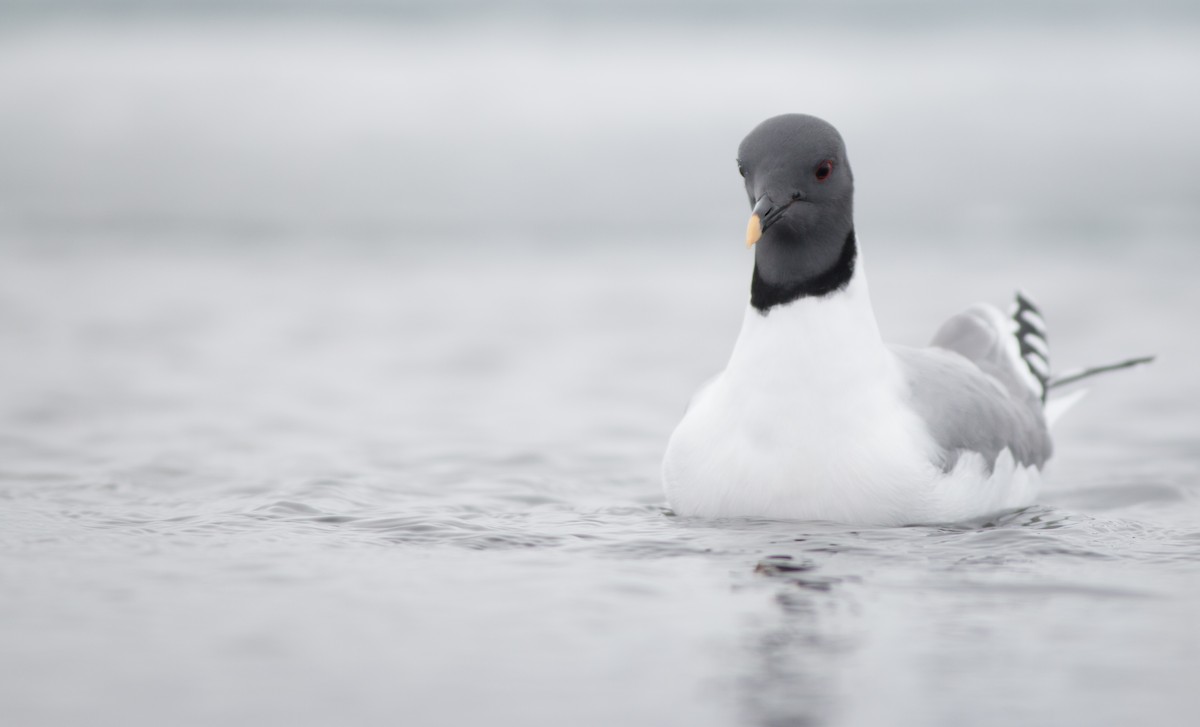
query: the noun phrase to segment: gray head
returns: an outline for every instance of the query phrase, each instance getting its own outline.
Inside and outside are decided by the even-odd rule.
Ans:
[[[852,276],[856,254],[852,208],[853,180],[843,140],[833,125],[815,117],[801,114],[787,114],[764,120],[741,142],[737,158],[753,211],[747,230],[747,246],[755,246],[755,268],[750,302],[761,311],[804,297],[826,295],[844,287]]]

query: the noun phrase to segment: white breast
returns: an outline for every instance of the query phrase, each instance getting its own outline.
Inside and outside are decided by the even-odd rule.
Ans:
[[[999,481],[1014,478],[1013,467],[992,474],[968,456],[949,476],[936,466],[936,448],[923,421],[906,405],[907,388],[894,357],[880,339],[861,267],[846,290],[820,299],[805,299],[774,308],[765,316],[749,307],[728,367],[697,396],[669,442],[662,470],[668,502],[678,514],[711,517],[745,516],[883,524],[898,524],[952,520],[985,512],[970,512],[980,484],[994,480],[992,503],[1008,507],[1014,488]]]

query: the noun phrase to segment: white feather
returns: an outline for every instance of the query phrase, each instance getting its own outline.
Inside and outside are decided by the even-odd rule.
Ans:
[[[1022,339],[1025,344],[1029,346],[1041,355],[1043,359],[1048,361],[1049,357],[1049,352],[1045,342],[1040,336],[1032,333],[1027,333]]]
[[[1045,405],[1044,413],[1048,427],[1052,427],[1060,417],[1087,395],[1089,389],[1080,389],[1076,391],[1047,401]]]
[[[927,428],[906,401],[907,386],[895,357],[880,339],[860,261],[859,269],[844,292],[774,308],[765,316],[749,306],[728,367],[697,396],[669,442],[663,466],[664,485],[669,503],[678,514],[711,517],[752,516],[892,525],[959,520],[1032,503],[1037,487],[1036,472],[1017,467],[1007,449],[989,471],[979,453],[963,453],[951,473],[937,467],[938,449]]]
[[[1040,334],[1045,335],[1045,322],[1039,314],[1030,309],[1026,309],[1020,314],[1022,319],[1036,331]]]

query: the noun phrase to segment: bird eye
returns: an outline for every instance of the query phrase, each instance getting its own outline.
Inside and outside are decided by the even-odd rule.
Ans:
[[[831,174],[833,170],[833,160],[825,160],[818,166],[815,172],[815,175],[818,181],[825,181]]]
[[[745,170],[741,162],[739,160],[738,162],[738,171],[740,175],[744,178],[745,176]]]

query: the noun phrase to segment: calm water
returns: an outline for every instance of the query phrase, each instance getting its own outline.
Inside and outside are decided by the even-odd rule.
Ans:
[[[777,27],[607,29],[222,27],[36,26],[0,37],[0,676],[0,716],[10,725],[912,725],[1193,725],[1200,707],[1200,388],[1198,196],[1200,104],[1190,94],[1200,59],[1193,26],[880,32],[827,29],[796,45]],[[781,106],[826,114],[847,134],[859,184],[859,230],[882,331],[895,343],[922,344],[942,320],[978,299],[1004,304],[1018,284],[1033,293],[1048,317],[1055,364],[1068,367],[1157,352],[1154,367],[1104,378],[1062,424],[1041,505],[987,522],[885,530],[816,523],[684,520],[664,512],[657,471],[665,441],[693,391],[724,364],[740,323],[749,274],[733,151],[746,128]]]
[[[1167,246],[1154,251],[1176,274],[1110,295],[1112,281],[1145,264],[1133,253],[1080,272],[1071,254],[1048,255],[1026,281],[1041,292],[1059,357],[1159,350],[1164,359],[1153,368],[1104,381],[1058,430],[1059,453],[1041,506],[991,522],[952,527],[868,529],[814,523],[690,521],[663,512],[656,469],[666,437],[694,388],[723,362],[739,322],[747,262],[735,242],[726,248],[626,244],[583,256],[532,247],[494,251],[465,266],[451,255],[360,251],[8,251],[0,278],[3,348],[0,496],[1,684],[12,724],[321,723],[350,719],[363,724],[1076,724],[1191,724],[1200,667],[1200,447],[1196,442],[1195,342],[1178,337],[1183,310],[1196,310],[1196,253]],[[884,327],[895,340],[920,340],[943,316],[1011,274],[953,254],[933,268],[907,260],[937,249],[884,251],[868,259]],[[942,296],[907,294],[938,285]]]

